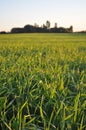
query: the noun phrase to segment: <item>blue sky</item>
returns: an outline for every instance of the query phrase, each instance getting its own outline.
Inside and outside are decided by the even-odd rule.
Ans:
[[[32,24],[33,26],[35,22],[41,26],[44,22],[45,24],[47,19],[48,20],[51,22],[51,26],[53,27],[55,22],[59,23],[58,24],[58,27],[62,26],[64,27],[68,27],[72,25],[73,25],[74,29],[74,31],[82,30],[86,30],[86,0],[0,0],[0,31],[4,30],[9,31],[13,27],[22,27],[27,24]]]

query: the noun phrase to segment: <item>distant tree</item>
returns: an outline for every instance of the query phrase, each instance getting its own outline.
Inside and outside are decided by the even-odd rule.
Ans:
[[[40,26],[36,23],[35,22],[34,27],[38,28]]]
[[[78,33],[86,33],[86,30],[81,30],[83,31],[79,31]]]
[[[22,28],[12,28],[11,31],[11,33],[24,33],[24,29]]]
[[[24,32],[27,33],[32,32],[36,32],[36,28],[34,26],[27,24],[29,25],[25,25],[24,28]]]
[[[70,26],[70,30],[69,28],[70,32],[73,32],[73,26]]]
[[[71,33],[72,31],[73,33],[73,26],[69,26],[71,27],[67,28],[67,32]]]
[[[51,28],[50,27],[50,20],[49,22],[47,19],[46,24],[47,29]]]
[[[43,23],[43,28],[47,28],[48,27],[44,24]]]
[[[57,24],[56,22],[54,27],[57,28]]]
[[[5,31],[1,31],[0,34],[6,34],[6,32]]]
[[[18,28],[20,27],[16,28],[12,28],[10,33],[32,33],[36,32],[43,33],[49,33],[47,32],[52,33],[69,33],[73,32],[73,26],[71,26],[68,28],[61,27],[57,27],[57,23],[55,23],[53,28],[50,28],[50,21],[47,20],[45,24],[43,24],[40,28],[39,25],[35,23],[33,27],[33,25],[29,25],[29,24],[24,26],[23,28]],[[6,32],[2,31],[4,32],[0,32],[0,33],[4,34]],[[86,32],[86,31],[85,30],[85,32]]]

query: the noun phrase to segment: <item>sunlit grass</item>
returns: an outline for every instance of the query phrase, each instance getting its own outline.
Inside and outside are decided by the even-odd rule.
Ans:
[[[13,34],[7,35],[0,35],[0,130],[85,130],[86,128],[86,71],[86,35],[84,34],[29,34]]]

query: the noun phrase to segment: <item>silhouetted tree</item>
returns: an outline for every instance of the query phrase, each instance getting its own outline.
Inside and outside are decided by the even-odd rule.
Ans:
[[[26,25],[22,28],[13,28],[11,29],[11,33],[31,33],[38,32],[43,33],[41,32],[46,33],[46,32],[53,33],[69,33],[73,32],[73,26],[68,27],[70,28],[59,27],[58,29],[57,24],[56,22],[55,25],[53,28],[50,28],[50,21],[46,21],[46,24],[42,24],[44,25],[41,27],[39,27],[39,25],[35,23],[33,27],[33,25]],[[1,32],[4,33],[6,32]]]
[[[69,32],[73,32],[73,26],[70,26],[69,30],[71,31]]]
[[[49,22],[47,19],[46,24],[47,29],[51,28],[50,27],[50,20]]]
[[[6,32],[5,31],[1,31],[0,34],[6,34]]]
[[[25,25],[24,27],[24,31],[25,33],[32,32],[36,32],[36,28],[34,26],[30,25]]]
[[[22,28],[12,28],[11,31],[11,33],[24,33],[24,29]]]
[[[38,28],[40,26],[36,23],[35,22],[34,27]]]
[[[54,27],[57,28],[57,24],[56,22]]]
[[[47,29],[47,27],[44,23],[43,25],[44,26],[42,27]]]

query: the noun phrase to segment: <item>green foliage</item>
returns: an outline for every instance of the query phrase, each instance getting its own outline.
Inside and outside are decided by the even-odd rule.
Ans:
[[[17,34],[19,35],[10,34],[4,35],[0,35],[0,130],[85,130],[86,128],[86,71],[86,34]]]

